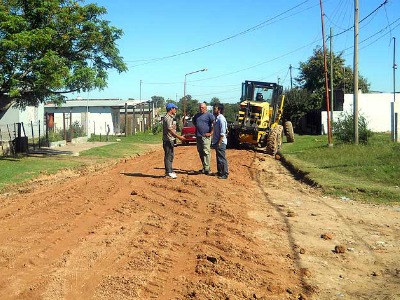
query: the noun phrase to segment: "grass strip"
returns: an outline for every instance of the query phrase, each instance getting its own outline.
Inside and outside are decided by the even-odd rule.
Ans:
[[[389,203],[400,202],[400,160],[399,156],[400,150],[400,145],[390,141],[390,134],[374,134],[367,145],[359,145],[334,143],[334,147],[328,147],[327,136],[296,136],[295,144],[284,143],[282,152],[285,161],[306,180],[320,186],[325,193],[340,197],[379,203]]]

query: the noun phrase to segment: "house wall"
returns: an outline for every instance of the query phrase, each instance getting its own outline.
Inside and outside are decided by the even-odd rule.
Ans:
[[[56,106],[53,104],[47,104],[45,107],[45,113],[53,114],[54,118],[51,118],[50,123],[54,123],[56,130],[60,130],[64,128],[63,119],[63,113],[65,113],[66,121],[66,127],[70,126],[70,115],[72,115],[72,123],[78,121],[84,128],[88,127],[89,134],[106,135],[109,130],[109,135],[118,135],[123,133],[132,134],[141,131],[150,129],[154,118],[153,103],[149,101],[128,100],[126,101],[119,99],[88,99],[84,100],[69,100],[62,106]],[[125,117],[127,121],[125,124]]]
[[[105,108],[103,112],[101,109],[91,108],[89,112],[89,133],[105,135],[109,132],[110,135],[114,135],[119,134],[119,109]]]
[[[71,124],[77,122],[86,129],[88,124],[88,134],[106,135],[108,130],[110,135],[114,135],[119,133],[119,125],[120,121],[119,116],[119,109],[113,109],[115,108],[104,106],[106,107],[66,107],[46,108],[46,113],[54,113],[54,127],[56,131],[64,129],[64,123],[63,114],[65,113],[65,125],[68,129]],[[87,117],[89,121],[87,125]]]
[[[23,128],[23,130],[21,127],[21,135],[30,138],[35,137],[41,136],[45,136],[45,127],[46,125],[44,121],[44,105],[39,103],[38,107],[28,106],[24,109],[20,109],[13,105],[5,111],[0,113],[0,139],[3,141],[11,139],[9,137],[10,133],[12,141],[17,134],[17,128],[16,123],[23,123]],[[25,129],[25,135],[23,131]]]
[[[358,96],[358,100],[359,116],[365,117],[368,123],[368,128],[374,132],[390,132],[392,129],[392,110],[391,108],[393,100],[393,93],[372,93],[364,94],[360,92]],[[344,100],[343,111],[353,115],[353,94],[344,94]],[[327,116],[326,111],[322,111],[321,114],[322,130],[322,134],[326,134],[327,130]],[[333,121],[337,121],[340,117],[342,111],[333,111]]]

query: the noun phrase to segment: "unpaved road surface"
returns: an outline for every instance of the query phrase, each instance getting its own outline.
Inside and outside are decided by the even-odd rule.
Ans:
[[[229,180],[223,180],[197,173],[201,165],[194,146],[177,147],[174,165],[178,178],[174,180],[163,177],[163,153],[160,145],[147,154],[124,160],[106,168],[98,169],[93,168],[79,173],[66,172],[28,185],[17,194],[3,194],[0,199],[0,299],[291,299],[400,299],[400,207],[378,206],[322,196],[317,190],[295,180],[279,161],[263,154],[244,150],[227,150],[230,172]],[[214,153],[211,167],[215,171]]]

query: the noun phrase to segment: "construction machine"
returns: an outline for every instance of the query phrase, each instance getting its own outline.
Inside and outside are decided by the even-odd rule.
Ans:
[[[294,142],[294,133],[291,121],[285,121],[282,127],[281,120],[283,112],[284,102],[283,87],[275,83],[245,80],[242,84],[242,93],[240,107],[239,111],[234,122],[228,125],[228,147],[233,148],[238,148],[242,145],[251,145],[257,148],[265,150],[268,154],[275,155],[282,146],[282,138],[285,133],[288,142]]]

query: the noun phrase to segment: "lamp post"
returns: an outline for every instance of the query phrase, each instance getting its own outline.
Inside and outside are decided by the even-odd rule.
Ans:
[[[186,97],[186,80],[187,76],[195,73],[207,71],[207,68],[205,68],[200,70],[199,70],[187,73],[186,75],[185,73],[184,86],[184,92],[183,105],[183,109],[184,117],[186,117],[186,106],[187,102]]]

